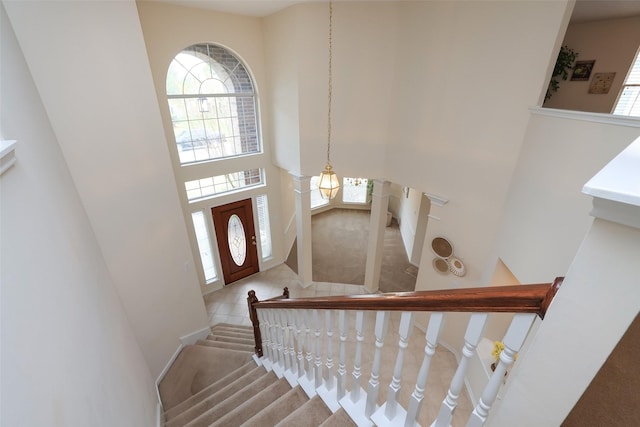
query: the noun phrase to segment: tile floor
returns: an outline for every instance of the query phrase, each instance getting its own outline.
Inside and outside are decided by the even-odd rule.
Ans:
[[[301,287],[295,273],[287,265],[283,264],[241,280],[227,286],[223,289],[209,294],[204,297],[210,324],[227,323],[250,326],[246,299],[249,291],[254,290],[258,299],[262,300],[281,295],[285,286],[289,288],[291,298],[336,295],[354,295],[367,293],[363,286],[328,283],[314,283],[305,289]],[[432,360],[423,406],[419,420],[422,426],[429,426],[436,416],[442,401],[445,397],[457,365],[453,354],[439,346]],[[405,355],[399,401],[406,409],[418,372],[424,356],[425,340],[424,332],[414,327]],[[391,313],[384,349],[393,350],[383,352],[380,376],[380,390],[378,404],[384,403],[391,380],[399,341],[398,330],[400,319],[400,313]],[[365,318],[361,385],[366,391],[373,359],[375,338],[373,331],[375,320],[375,312],[365,312]],[[465,390],[460,395],[458,405],[453,418],[453,426],[464,425],[473,408]],[[347,320],[351,328],[347,340],[347,354],[355,354],[354,313]],[[336,325],[333,340],[334,366],[337,366],[337,350],[340,343]],[[350,389],[351,379],[349,362],[347,362],[348,379],[346,388]],[[347,361],[353,360],[347,356]]]

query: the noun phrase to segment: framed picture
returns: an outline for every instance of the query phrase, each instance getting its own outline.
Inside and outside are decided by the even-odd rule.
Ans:
[[[595,73],[590,85],[588,93],[593,94],[608,94],[611,87],[616,74],[615,72],[608,72],[606,73]]]
[[[587,61],[576,61],[573,71],[571,79],[573,81],[588,81],[589,79],[595,63],[595,60],[589,60]]]

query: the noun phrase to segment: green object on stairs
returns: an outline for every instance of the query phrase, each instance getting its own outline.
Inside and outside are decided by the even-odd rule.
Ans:
[[[356,426],[342,409],[333,414],[318,396],[310,400],[299,386],[292,388],[284,378],[279,378],[272,372],[268,372],[253,361],[253,333],[251,327],[225,324],[219,324],[211,327],[212,335],[191,346],[185,346],[161,382],[159,388],[164,407],[165,427],[187,426],[191,427],[206,426],[231,427],[235,426],[256,427],[318,427]]]

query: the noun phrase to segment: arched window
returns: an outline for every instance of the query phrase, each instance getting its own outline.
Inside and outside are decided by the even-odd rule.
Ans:
[[[243,64],[230,52],[222,47],[206,43],[191,46],[180,52],[170,64],[166,81],[166,88],[172,122],[180,163],[187,164],[256,153],[261,151],[258,135],[256,97],[251,78]]]

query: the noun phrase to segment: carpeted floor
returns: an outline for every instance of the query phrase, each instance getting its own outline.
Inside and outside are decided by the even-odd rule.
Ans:
[[[345,209],[333,209],[312,216],[312,247],[313,281],[322,282],[364,285],[364,280],[370,215],[369,211]],[[415,285],[418,269],[409,263],[402,240],[398,223],[394,219],[389,227],[385,228],[384,246],[379,288],[381,292],[402,292],[415,290]],[[296,245],[295,242],[286,264],[297,272]]]

